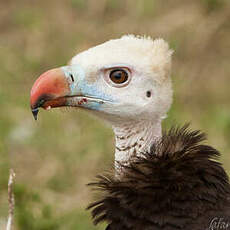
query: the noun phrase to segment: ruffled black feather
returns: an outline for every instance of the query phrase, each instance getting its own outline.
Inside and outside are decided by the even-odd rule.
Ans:
[[[230,187],[228,177],[220,163],[216,161],[219,156],[219,152],[210,146],[201,144],[201,141],[205,140],[205,135],[199,131],[189,131],[187,125],[182,128],[172,128],[168,133],[164,133],[161,140],[152,146],[150,152],[146,153],[141,157],[134,157],[128,166],[123,166],[120,175],[109,174],[97,177],[97,181],[90,184],[102,192],[101,199],[91,204],[88,208],[92,210],[92,215],[95,224],[106,220],[108,224],[107,230],[150,230],[157,229],[172,230],[176,229],[191,230],[203,230],[209,228],[212,220],[216,217],[227,218],[230,216]]]

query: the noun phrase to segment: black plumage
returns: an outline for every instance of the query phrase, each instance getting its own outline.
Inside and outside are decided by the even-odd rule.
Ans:
[[[227,225],[230,221],[230,186],[228,177],[221,165],[217,160],[220,155],[218,151],[207,145],[200,143],[205,140],[205,135],[199,131],[189,131],[187,126],[181,128],[173,128],[168,132],[163,134],[161,140],[153,145],[150,152],[144,153],[142,157],[134,157],[128,166],[123,165],[120,174],[112,172],[103,176],[98,176],[96,182],[89,184],[102,191],[101,199],[91,204],[88,208],[92,210],[92,214],[95,224],[104,221],[108,222],[107,230],[173,230],[177,229],[190,230],[199,230],[210,229],[219,219]],[[229,227],[224,229],[230,229],[230,223]]]

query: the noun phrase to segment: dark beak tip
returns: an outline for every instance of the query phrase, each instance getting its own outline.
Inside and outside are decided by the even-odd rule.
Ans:
[[[35,120],[36,122],[38,114],[39,110],[39,108],[34,108],[36,109],[32,109],[32,113]]]

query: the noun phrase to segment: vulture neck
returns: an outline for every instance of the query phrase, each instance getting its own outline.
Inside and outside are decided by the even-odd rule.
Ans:
[[[157,120],[151,121],[148,120],[136,121],[130,121],[122,123],[118,125],[112,126],[115,134],[115,143],[116,141],[115,150],[115,166],[120,163],[126,166],[133,156],[141,156],[143,152],[149,151],[151,147],[154,142],[161,138],[162,133],[161,126],[161,119]]]

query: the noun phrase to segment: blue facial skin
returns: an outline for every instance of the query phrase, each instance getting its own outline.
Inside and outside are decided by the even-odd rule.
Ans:
[[[114,101],[111,96],[105,94],[99,90],[98,91],[98,87],[96,83],[89,84],[85,79],[85,73],[83,68],[79,65],[75,65],[71,66],[67,66],[61,67],[66,77],[66,78],[70,78],[71,73],[74,79],[74,82],[71,82],[70,87],[71,92],[71,96],[79,95],[83,95],[83,96],[92,98],[99,99],[98,101],[88,101],[88,103],[84,103],[80,106],[82,106],[89,109],[96,110],[102,110],[103,102],[103,101],[114,102]]]

